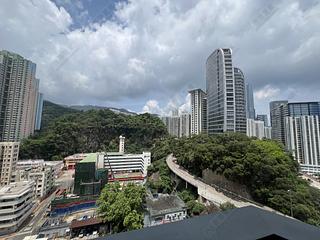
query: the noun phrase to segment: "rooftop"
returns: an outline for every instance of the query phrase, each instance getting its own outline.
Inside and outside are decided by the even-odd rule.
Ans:
[[[163,194],[159,194],[158,197],[151,198],[147,198],[146,202],[147,206],[148,209],[151,216],[162,215],[168,213],[179,211],[180,211],[186,207],[185,204],[178,196],[174,195]]]
[[[90,218],[88,219],[79,221],[77,220],[73,220],[71,223],[70,227],[71,229],[80,228],[87,226],[95,225],[97,224],[101,224],[102,222],[102,220],[97,218]]]
[[[65,160],[80,159],[85,157],[90,153],[79,153],[75,154],[65,157],[64,160]]]
[[[29,189],[29,188],[33,186],[34,182],[28,181],[20,181],[22,182],[18,182],[12,183],[6,186],[0,187],[0,198],[12,197],[12,195],[18,195],[23,193]]]
[[[80,161],[81,163],[90,162],[96,162],[97,158],[97,153],[89,153],[89,155],[88,153],[84,159]]]
[[[146,240],[161,240],[165,239],[176,240],[199,240],[226,239],[230,240],[267,239],[282,239],[299,240],[303,239],[314,240],[319,240],[320,232],[320,228],[310,225],[306,223],[251,206],[229,210],[213,214],[206,215],[176,222],[142,229],[113,235],[99,239],[118,240],[129,240],[133,239]]]

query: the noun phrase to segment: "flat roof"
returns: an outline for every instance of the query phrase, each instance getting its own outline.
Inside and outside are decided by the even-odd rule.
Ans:
[[[265,210],[260,209],[252,206],[240,208],[192,218],[172,223],[164,224],[157,226],[145,228],[139,230],[129,231],[100,238],[98,239],[119,240],[130,240],[134,239],[145,240],[162,240],[166,239],[183,240],[190,240],[235,239],[239,240],[256,239],[282,239],[275,237],[279,236],[284,239],[297,240],[305,239],[312,240],[319,240],[320,232],[320,228],[306,223]]]
[[[183,210],[186,206],[185,204],[177,195],[159,194],[158,197],[151,198],[147,198],[146,200],[146,204],[151,216],[161,215],[169,213]]]
[[[97,158],[97,153],[91,153],[87,154],[87,155],[84,159],[80,161],[80,163],[91,162],[96,162]]]
[[[1,187],[0,188],[0,198],[3,198],[12,197],[12,195],[18,195],[22,194],[30,188],[34,183],[35,182],[25,181],[20,181],[22,182],[9,183],[11,184]]]

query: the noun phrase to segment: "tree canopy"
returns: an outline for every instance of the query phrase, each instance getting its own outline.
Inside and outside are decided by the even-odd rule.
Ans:
[[[308,182],[299,177],[298,164],[289,153],[285,151],[283,145],[271,140],[260,140],[249,138],[242,134],[230,134],[232,133],[209,136],[203,135],[179,139],[169,138],[163,141],[158,141],[152,151],[153,157],[153,161],[164,161],[165,157],[170,153],[174,154],[179,164],[198,177],[202,177],[202,170],[209,169],[222,175],[231,181],[246,185],[250,192],[254,200],[271,207],[290,216],[291,204],[291,200],[294,217],[303,221],[320,226],[320,192],[319,190],[309,186]]]
[[[20,150],[20,159],[37,158],[41,158],[47,160],[58,160],[68,155],[81,152],[112,151],[117,151],[118,147],[118,136],[123,134],[126,138],[126,151],[132,153],[151,148],[155,139],[164,137],[168,134],[166,128],[160,119],[149,114],[143,114],[132,116],[115,113],[109,110],[92,110],[84,112],[77,112],[63,115],[55,119],[45,128],[39,133],[34,136],[28,138],[23,141]]]
[[[114,233],[123,231],[139,229],[143,227],[143,204],[145,200],[145,194],[146,196],[145,188],[139,185],[131,184],[126,185],[121,187],[119,183],[112,183],[106,185],[102,191],[100,196],[97,202],[98,204],[98,212],[102,218],[104,222],[109,223]]]

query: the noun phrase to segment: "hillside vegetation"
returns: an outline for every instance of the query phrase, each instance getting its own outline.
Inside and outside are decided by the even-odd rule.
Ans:
[[[167,171],[166,167],[161,164],[169,153],[174,153],[179,164],[198,177],[202,177],[202,170],[209,169],[227,178],[227,179],[247,186],[252,196],[256,201],[271,207],[290,216],[291,200],[294,217],[308,223],[316,225],[320,225],[320,191],[309,186],[307,181],[300,178],[298,172],[298,166],[297,162],[293,160],[292,156],[284,150],[283,146],[274,141],[268,140],[261,140],[251,139],[241,134],[222,134],[211,136],[195,136],[191,138],[174,139],[170,138],[164,141],[158,141],[152,151],[154,164],[150,169],[159,168],[163,172]],[[159,187],[160,190],[170,191],[164,187],[165,183],[172,184],[164,174],[162,180],[160,171],[160,179],[155,183],[150,184],[155,187]]]
[[[67,114],[80,112],[77,110],[67,107],[62,106],[45,100],[43,104],[43,108],[41,125],[41,129],[43,129],[47,128],[50,124],[52,122],[59,117],[60,117]]]
[[[48,160],[60,160],[64,157],[71,154],[85,152],[108,151],[118,151],[118,136],[123,134],[126,138],[126,151],[131,153],[136,152],[140,152],[144,149],[148,149],[152,147],[154,139],[161,138],[167,135],[166,128],[160,119],[149,114],[143,114],[135,116],[129,116],[121,114],[116,114],[109,110],[92,110],[84,112],[79,112],[67,114],[57,118],[36,135],[24,140],[21,145],[20,155],[20,159],[38,158]]]

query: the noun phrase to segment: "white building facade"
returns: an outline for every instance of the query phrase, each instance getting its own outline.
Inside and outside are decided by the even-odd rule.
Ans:
[[[12,174],[15,170],[16,168],[16,164],[18,160],[19,150],[19,143],[17,142],[0,142],[0,186],[8,185],[11,181]]]
[[[267,139],[271,139],[271,127],[266,127],[264,123],[264,121],[260,121],[252,119],[247,119],[247,136],[250,137],[256,137],[260,139],[267,138]]]
[[[180,116],[179,131],[179,137],[188,137],[190,136],[191,118],[190,114],[186,113],[182,113]]]
[[[16,231],[21,225],[30,215],[34,207],[34,183],[26,181],[27,182],[12,183],[9,185],[0,188],[0,235],[8,234]]]
[[[189,90],[190,95],[191,107],[191,135],[198,134],[206,132],[207,128],[207,98],[206,94],[203,90],[199,89]]]
[[[320,173],[320,127],[319,116],[301,116],[297,117],[285,117],[286,141],[286,146],[288,150],[292,152],[294,158],[299,162],[301,171],[312,174]]]

